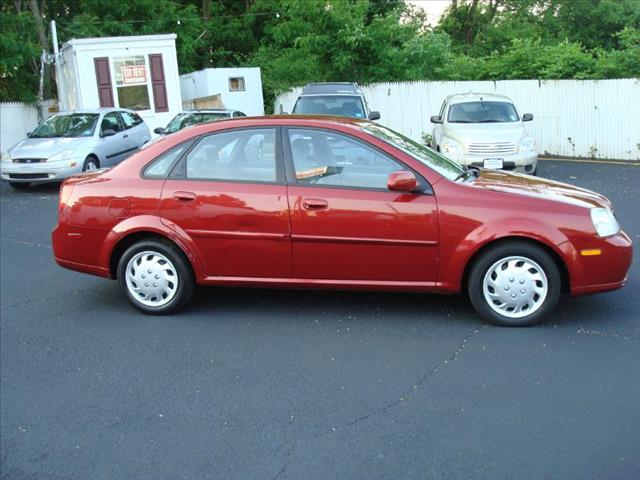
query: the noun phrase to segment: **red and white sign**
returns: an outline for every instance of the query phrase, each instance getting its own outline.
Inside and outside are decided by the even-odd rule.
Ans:
[[[145,65],[137,65],[133,66],[122,66],[123,78],[123,83],[126,85],[145,84],[147,83],[146,74],[146,70]]]

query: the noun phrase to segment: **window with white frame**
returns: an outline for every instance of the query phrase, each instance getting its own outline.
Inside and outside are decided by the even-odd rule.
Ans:
[[[233,92],[234,91],[245,91],[245,82],[244,77],[230,77],[229,80],[229,90]]]
[[[149,77],[144,55],[137,55],[135,56],[117,57],[113,58],[113,65],[115,76],[118,101],[119,108],[128,108],[134,110],[150,110],[150,102],[148,85]]]

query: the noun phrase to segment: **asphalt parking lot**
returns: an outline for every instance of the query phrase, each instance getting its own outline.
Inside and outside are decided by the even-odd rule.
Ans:
[[[58,186],[50,185],[17,192],[2,184],[0,194],[0,335],[1,478],[6,479],[437,479],[628,479],[640,477],[640,265],[635,259],[627,287],[616,292],[565,300],[545,325],[525,329],[507,329],[483,325],[465,298],[409,294],[279,291],[242,289],[199,289],[190,307],[171,317],[144,316],[130,307],[116,283],[64,270],[52,258],[49,234],[56,221]],[[640,166],[543,161],[539,168],[540,175],[597,190],[613,200],[619,220],[636,244],[640,246]]]

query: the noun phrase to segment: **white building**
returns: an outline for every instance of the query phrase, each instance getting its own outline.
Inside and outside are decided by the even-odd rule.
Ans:
[[[128,108],[137,111],[146,122],[151,130],[157,127],[164,127],[170,119],[182,110],[179,74],[175,46],[176,34],[95,38],[73,39],[63,45],[56,60],[56,70],[60,110],[79,110],[85,108],[110,107]]]
[[[255,116],[264,115],[264,108],[260,68],[255,67],[247,68],[208,68],[180,76],[180,88],[185,109],[192,108],[220,108],[238,110],[249,116]]]

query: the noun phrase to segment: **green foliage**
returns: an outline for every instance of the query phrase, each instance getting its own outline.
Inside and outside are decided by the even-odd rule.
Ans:
[[[37,70],[40,54],[37,38],[32,34],[34,28],[32,15],[23,12],[15,13],[5,8],[0,8],[0,100],[17,100],[32,102],[36,100],[38,89],[38,77],[32,73]]]
[[[277,93],[311,81],[356,81],[363,84],[381,81],[514,79],[615,78],[640,76],[640,0],[454,0],[438,26],[431,28],[424,12],[410,3],[398,0],[131,0],[115,3],[102,0],[37,0],[42,16],[35,18],[26,0],[0,3],[0,100],[34,101],[38,91],[40,44],[37,26],[42,26],[48,35],[48,19],[56,19],[60,43],[81,37],[176,33],[179,66],[182,73],[209,67],[240,66],[259,66],[262,70],[264,94],[269,109]]]

